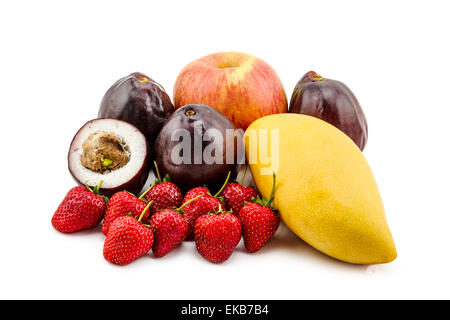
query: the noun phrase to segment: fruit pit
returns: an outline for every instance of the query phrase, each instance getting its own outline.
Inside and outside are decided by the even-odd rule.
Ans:
[[[82,145],[83,152],[81,156],[81,162],[84,167],[93,171],[103,173],[118,169],[126,165],[129,160],[129,151],[125,142],[113,134],[105,131],[98,131],[89,135]]]

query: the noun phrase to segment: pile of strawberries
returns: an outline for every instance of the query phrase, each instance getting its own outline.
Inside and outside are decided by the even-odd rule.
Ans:
[[[118,265],[125,265],[145,255],[152,250],[155,257],[163,257],[184,240],[195,240],[197,250],[207,260],[219,264],[229,258],[243,236],[246,251],[255,253],[268,241],[272,238],[279,226],[280,220],[277,212],[272,206],[275,183],[275,174],[272,195],[268,200],[260,198],[255,190],[249,186],[245,187],[240,183],[228,183],[229,175],[221,189],[213,196],[206,187],[197,187],[190,190],[183,196],[178,186],[171,182],[167,176],[162,181],[155,163],[158,178],[150,188],[138,197],[126,191],[116,192],[109,200],[99,194],[101,184],[93,189],[83,186],[74,187],[67,194],[52,217],[52,224],[55,229],[64,233],[70,233],[95,227],[103,220],[102,231],[106,237],[103,250],[104,259]]]

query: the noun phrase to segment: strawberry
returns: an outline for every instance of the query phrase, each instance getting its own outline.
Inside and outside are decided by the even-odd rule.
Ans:
[[[114,220],[111,224],[104,244],[103,253],[105,259],[110,262],[119,265],[126,265],[146,254],[151,250],[153,244],[154,238],[152,231],[150,227],[141,223],[144,216],[149,209],[151,203],[149,203],[142,212],[138,220],[131,216],[121,216]]]
[[[102,231],[106,236],[110,226],[113,221],[119,217],[128,215],[130,212],[133,217],[138,218],[145,207],[146,207],[147,203],[140,197],[139,198],[130,193],[126,191],[121,191],[114,194],[110,199],[107,206],[103,223]],[[148,210],[142,220],[145,222],[149,220],[150,210]]]
[[[164,182],[154,185],[146,195],[146,201],[152,201],[153,199],[152,211],[155,212],[178,207],[182,202],[183,197],[179,188],[173,182],[162,180],[166,182]]]
[[[224,204],[221,198],[218,198],[219,193],[220,194],[227,183],[230,176],[230,171],[224,184],[220,190],[213,197],[206,188],[202,187],[197,187],[192,189],[188,191],[183,201],[186,205],[183,209],[184,214],[183,214],[189,226],[188,233],[185,240],[192,240],[194,236],[194,228],[196,220],[202,215],[216,211],[218,211]],[[194,201],[187,204],[186,203],[195,197],[200,195],[204,195],[202,197]]]
[[[183,197],[179,187],[170,181],[170,178],[167,174],[162,181],[161,177],[155,160],[154,163],[158,178],[155,183],[145,195],[147,202],[154,201],[151,208],[153,212],[162,211],[166,209],[171,209],[179,207],[181,205]]]
[[[198,196],[188,201],[180,207],[174,210],[169,209],[155,213],[150,220],[150,225],[153,231],[155,237],[155,241],[153,245],[153,254],[157,257],[162,257],[168,253],[185,239],[189,229],[189,225],[182,215],[184,212],[182,211],[183,207],[203,196],[199,194]]]
[[[152,249],[155,257],[161,257],[165,255],[182,242],[186,237],[189,227],[187,222],[182,215],[182,208],[192,202],[203,196],[199,195],[178,208],[173,210],[169,209],[155,213],[150,220],[150,225],[154,233],[154,244]]]
[[[249,186],[246,187],[238,183],[230,183],[223,189],[222,196],[227,206],[233,213],[237,215],[243,206],[245,202],[249,202],[253,199],[257,197],[258,195],[255,189]]]
[[[209,190],[204,187],[195,187],[187,192],[183,200],[183,204],[195,197],[196,197],[199,195],[210,195]]]
[[[255,189],[249,186],[246,187],[242,185],[245,175],[247,167],[245,167],[243,175],[239,183],[235,182],[236,183],[228,183],[225,187],[221,195],[223,198],[228,209],[232,210],[232,211],[236,216],[244,204],[244,202],[250,202],[252,199],[257,197],[258,195]]]
[[[188,229],[188,224],[181,214],[174,210],[168,209],[156,213],[151,217],[150,222],[155,238],[154,245],[152,249],[155,257],[161,257],[165,255],[182,242],[186,236]]]
[[[51,221],[54,228],[59,231],[65,233],[70,233],[86,229],[92,228],[98,225],[102,219],[106,208],[107,198],[102,196],[98,195],[99,190],[102,182],[92,190],[90,187],[84,186],[78,186],[71,189],[58,207],[53,216]]]
[[[241,238],[241,226],[238,218],[231,213],[220,211],[201,216],[195,221],[195,241],[198,252],[207,260],[216,263],[221,263],[225,261],[230,257]]]
[[[220,207],[225,205],[217,198],[209,195],[206,195],[192,202],[187,204],[183,209],[184,214],[183,215],[188,224],[189,228],[186,238],[188,240],[193,240],[195,221],[201,216],[205,214],[219,210]]]
[[[242,232],[244,240],[244,244],[247,251],[252,253],[257,251],[273,237],[278,228],[280,223],[280,219],[276,210],[270,206],[274,199],[275,184],[276,182],[274,173],[273,178],[273,186],[271,195],[269,200],[257,198],[254,202],[245,204],[239,212],[238,217],[242,225]]]

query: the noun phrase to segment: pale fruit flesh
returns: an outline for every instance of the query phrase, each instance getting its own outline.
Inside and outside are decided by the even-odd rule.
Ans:
[[[269,166],[274,165],[277,179],[274,204],[279,210],[282,221],[297,235],[316,249],[332,257],[346,262],[358,264],[374,264],[391,262],[397,255],[394,242],[386,221],[384,209],[378,188],[371,170],[365,158],[356,145],[342,132],[326,122],[310,116],[295,114],[281,114],[263,117],[252,123],[246,131],[245,145],[247,160],[252,147],[256,147],[257,152],[266,151],[270,157],[269,163],[264,165],[262,157],[257,157],[255,163],[250,163],[250,168],[256,184],[263,196],[269,196],[272,188],[272,177],[267,171]],[[269,131],[267,139],[262,139],[260,128],[278,131],[278,151],[270,152],[273,142]],[[258,137],[258,143],[251,142],[248,137],[254,134]],[[278,166],[276,163],[278,153]]]

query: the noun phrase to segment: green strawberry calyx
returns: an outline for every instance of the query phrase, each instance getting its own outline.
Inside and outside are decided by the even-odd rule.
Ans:
[[[93,188],[93,189],[88,185],[86,183],[85,188],[86,186],[87,190],[101,197],[105,202],[107,204],[109,200],[109,198],[103,195],[101,195],[100,196],[99,191],[103,182],[103,180],[101,180],[98,185]]]
[[[225,213],[232,213],[232,210],[223,210],[222,206],[223,205],[219,204],[219,209],[215,211],[209,213],[206,215],[219,215]]]
[[[277,213],[279,211],[275,208],[274,208],[272,204],[274,200],[274,196],[276,183],[276,176],[274,172],[273,175],[273,184],[271,192],[269,199],[267,199],[264,197],[260,198],[258,195],[255,199],[254,196],[250,202],[246,201],[245,200],[244,205],[248,204],[249,203],[255,203],[260,205],[266,207],[270,208],[271,210]]]

